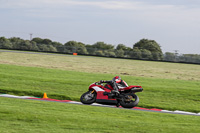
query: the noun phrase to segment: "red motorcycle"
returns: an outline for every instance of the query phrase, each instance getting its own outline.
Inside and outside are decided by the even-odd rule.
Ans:
[[[118,89],[119,93],[115,94],[114,94],[110,92],[114,90],[112,86],[117,84],[114,80],[107,82],[96,82],[92,84],[89,86],[89,90],[80,97],[80,101],[84,104],[91,104],[95,102],[97,103],[106,104],[115,104],[118,108],[121,104],[122,107],[127,108],[131,108],[135,107],[138,103],[139,101],[139,97],[134,93],[138,92],[142,92],[143,90],[144,89],[140,86],[133,85],[126,87],[128,86],[122,87],[118,86]],[[102,83],[106,83],[105,85]]]

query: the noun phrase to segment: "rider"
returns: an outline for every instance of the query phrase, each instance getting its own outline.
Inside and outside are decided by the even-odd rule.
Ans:
[[[121,88],[128,87],[128,85],[125,81],[120,78],[120,76],[115,76],[112,80],[108,81],[105,81],[101,80],[100,83],[108,83],[112,86],[114,90],[111,91],[111,93],[116,95],[120,93],[119,92],[118,89]]]

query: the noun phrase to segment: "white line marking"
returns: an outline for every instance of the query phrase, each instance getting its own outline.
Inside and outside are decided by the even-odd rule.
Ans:
[[[195,115],[197,113],[188,112],[176,110],[176,111],[173,112],[177,113],[188,114]]]
[[[174,111],[164,110],[160,110],[163,112],[170,113]]]

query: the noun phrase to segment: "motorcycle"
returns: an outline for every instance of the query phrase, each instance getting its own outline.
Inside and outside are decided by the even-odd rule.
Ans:
[[[100,82],[96,82],[90,85],[88,91],[81,95],[80,100],[83,104],[91,104],[97,102],[95,103],[106,104],[113,104],[119,107],[120,105],[125,108],[132,108],[136,106],[139,102],[139,97],[134,93],[138,92],[142,92],[143,90],[142,86],[134,85],[122,87],[118,87],[118,91],[120,92],[115,95],[112,93],[110,92],[114,90],[112,86],[114,86],[112,84],[115,84],[116,84],[113,80],[112,83],[108,83],[104,85],[104,84]]]

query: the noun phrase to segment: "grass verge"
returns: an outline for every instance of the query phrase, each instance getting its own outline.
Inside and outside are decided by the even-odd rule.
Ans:
[[[62,133],[67,132],[82,133],[86,132],[109,133],[118,133],[139,132],[146,133],[144,132],[153,133],[186,133],[191,132],[196,133],[200,131],[199,125],[200,121],[199,117],[195,116],[168,114],[138,111],[108,108],[88,106],[59,103],[39,101],[27,100],[20,99],[4,98],[0,97],[0,102],[1,106],[0,111],[0,133],[7,133],[26,132],[30,133],[41,132],[58,132]]]

